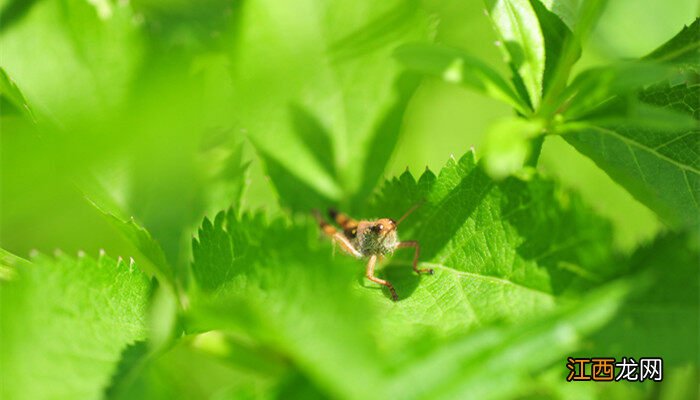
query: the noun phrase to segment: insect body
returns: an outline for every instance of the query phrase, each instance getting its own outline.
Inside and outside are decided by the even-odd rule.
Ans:
[[[417,269],[418,260],[420,253],[420,247],[418,241],[399,241],[397,234],[398,224],[411,212],[416,208],[413,208],[397,222],[389,218],[383,218],[372,221],[361,220],[357,221],[344,214],[332,209],[328,210],[330,216],[342,229],[342,233],[335,227],[329,224],[323,219],[318,211],[313,211],[322,231],[341,247],[345,252],[358,258],[367,258],[366,277],[372,281],[387,287],[394,301],[399,300],[392,283],[374,276],[374,269],[379,258],[399,248],[414,247],[413,270],[419,274],[433,274],[433,269]]]

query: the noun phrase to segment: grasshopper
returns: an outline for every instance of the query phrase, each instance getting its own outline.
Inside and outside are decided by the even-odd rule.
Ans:
[[[374,274],[376,264],[383,256],[400,248],[414,248],[414,256],[412,264],[413,270],[419,274],[434,274],[432,269],[418,269],[418,260],[420,256],[420,244],[416,241],[399,241],[397,233],[398,224],[418,207],[418,205],[412,208],[397,221],[390,218],[382,218],[375,220],[354,220],[345,214],[334,209],[328,209],[330,218],[341,227],[342,231],[325,221],[317,209],[313,213],[323,233],[336,243],[347,253],[359,259],[368,258],[365,276],[371,281],[382,285],[388,288],[394,301],[398,300],[397,294],[392,284],[386,280],[377,278]]]

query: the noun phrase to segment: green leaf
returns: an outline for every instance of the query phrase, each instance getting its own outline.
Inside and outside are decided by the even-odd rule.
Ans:
[[[214,215],[222,208],[230,207],[240,211],[244,194],[248,186],[250,161],[244,161],[243,143],[230,143],[224,142],[205,150],[203,158],[209,161],[209,180],[204,191],[206,198],[206,206],[207,215]]]
[[[690,233],[670,234],[657,238],[654,242],[637,250],[629,262],[628,273],[643,278],[644,284],[637,287],[633,295],[625,302],[616,318],[603,330],[594,336],[599,353],[618,357],[627,356],[641,357],[646,356],[663,357],[665,369],[692,363],[697,368],[700,355],[700,350],[697,338],[700,331],[700,272],[698,268],[700,257],[700,241],[695,231]],[[643,332],[643,334],[628,335],[629,332]]]
[[[278,192],[280,203],[294,211],[308,212],[310,209],[328,206],[330,199],[337,203],[342,199],[336,184],[340,184],[330,135],[310,113],[299,106],[292,106],[292,120],[297,136],[334,181],[328,186],[330,190],[324,190],[318,185],[324,180],[298,177],[292,171],[296,168],[282,165],[271,153],[258,143],[256,146],[274,186]],[[419,83],[418,77],[404,72],[395,82],[395,97],[379,117],[371,135],[364,146],[364,158],[361,168],[355,168],[362,171],[362,180],[360,185],[353,189],[354,193],[345,194],[352,200],[344,200],[352,205],[369,195],[384,171],[400,138],[405,110]]]
[[[5,100],[23,115],[27,116],[33,121],[35,120],[30,106],[26,99],[13,80],[9,77],[4,68],[0,67],[0,94],[4,100]],[[0,112],[4,115],[7,111],[4,106],[3,106]]]
[[[131,79],[140,65],[139,58],[142,48],[140,29],[133,21],[134,14],[131,5],[118,6],[109,2],[86,2],[75,0],[67,0],[61,3],[49,2],[25,2],[28,8],[10,7],[2,11],[15,14],[2,17],[14,18],[29,10],[18,23],[12,25],[12,29],[7,29],[10,25],[4,23],[0,44],[3,49],[3,67],[19,85],[34,107],[37,114],[49,115],[61,126],[70,126],[78,120],[94,120],[117,114],[123,119],[121,107],[124,103]],[[51,49],[52,63],[36,63],[34,55],[27,51],[27,46],[38,48]],[[70,81],[71,91],[62,90],[66,82],[66,77],[75,77]]]
[[[545,65],[542,82],[543,88],[543,97],[547,94],[551,88],[554,79],[558,73],[568,77],[569,70],[580,56],[581,52],[581,48],[580,44],[571,31],[558,15],[547,8],[537,0],[531,0],[530,3],[537,16],[545,43]],[[558,69],[566,70],[560,73]]]
[[[255,215],[245,214],[241,216],[243,220],[237,224],[234,210],[218,213],[213,223],[206,217],[198,233],[198,237],[193,240],[193,256],[195,263],[192,268],[194,277],[200,289],[207,291],[214,290],[226,284],[236,276],[251,270],[258,256],[259,243],[264,233],[264,223],[262,215]]]
[[[0,249],[0,260],[3,266],[13,268],[16,276],[9,280],[0,281],[0,297],[3,311],[0,315],[1,340],[0,357],[3,373],[3,383],[0,387],[2,398],[97,398],[108,383],[123,350],[129,344],[146,338],[145,312],[150,289],[149,281],[132,262],[116,261],[102,254],[97,260],[81,254],[76,258],[60,254],[54,258],[38,255],[31,262],[20,259]]]
[[[167,350],[150,354],[145,343],[139,342],[124,351],[120,365],[120,369],[114,377],[112,384],[105,392],[105,399],[123,399],[146,398],[150,399],[219,398],[229,399],[270,397],[275,391],[275,385],[284,375],[280,373],[264,373],[241,367],[242,359],[247,355],[236,351],[220,332],[211,332],[201,335],[186,337]],[[280,360],[263,358],[257,361],[273,365]],[[218,341],[216,350],[208,348],[207,341]]]
[[[467,153],[461,160],[449,162],[436,178],[428,171],[417,182],[407,173],[385,185],[368,214],[397,219],[415,204],[423,204],[402,223],[399,234],[403,240],[417,240],[421,245],[421,265],[437,269],[434,277],[415,277],[410,270],[411,251],[398,251],[393,260],[385,273],[403,299],[400,316],[420,326],[436,324],[433,329],[448,330],[457,326],[465,327],[490,324],[495,321],[519,321],[550,309],[556,296],[602,280],[614,271],[605,265],[610,256],[609,242],[611,233],[609,225],[586,209],[579,198],[562,191],[550,182],[538,177],[526,182],[511,178],[498,183],[492,181],[476,164],[472,153]],[[385,318],[390,324],[394,318]]]
[[[564,138],[580,152],[590,158],[616,181],[624,187],[641,202],[653,210],[666,222],[673,227],[696,225],[700,222],[700,130],[697,126],[686,130],[664,130],[638,129],[633,126],[617,125],[597,125],[585,123],[564,128]],[[658,85],[645,91],[640,97],[647,102],[659,106],[665,106],[673,110],[692,115],[697,121],[700,117],[700,84],[681,84],[676,86]]]
[[[105,216],[146,258],[156,270],[148,271],[158,278],[162,282],[172,282],[174,278],[172,268],[167,261],[163,252],[158,242],[151,236],[149,232],[132,217],[126,220],[108,212],[101,210]]]
[[[569,29],[573,31],[578,19],[580,0],[542,0],[541,4],[546,7],[549,11],[557,16]]]
[[[697,73],[697,69],[700,62],[700,18],[696,18],[694,22],[689,26],[685,26],[678,34],[658,48],[643,58],[645,59],[689,66],[693,67]]]
[[[409,21],[425,18],[421,9],[421,2],[417,0],[404,0],[393,2],[388,2],[388,7],[378,8],[377,15],[368,22],[364,22],[353,31],[343,35],[332,43],[330,47],[330,53],[335,61],[355,58],[389,45],[396,39],[406,35]],[[344,7],[338,7],[337,11],[342,12]]]
[[[23,0],[9,0],[3,4],[0,14],[3,23],[0,27],[0,32],[4,31],[16,23],[22,20],[37,2],[37,0],[31,0],[27,1]]]
[[[686,27],[679,34],[650,54],[640,60],[593,68],[580,73],[566,89],[561,98],[566,101],[564,107],[564,116],[568,119],[574,119],[585,118],[587,113],[598,112],[597,108],[609,101],[615,97],[635,93],[647,87],[669,79],[672,85],[678,84],[682,81],[692,81],[693,78],[674,76],[674,70],[668,64],[680,64],[695,70],[695,75],[700,64],[700,56],[698,48],[698,31],[700,24],[697,19],[690,27]]]
[[[546,50],[545,57],[546,61],[544,77],[543,102],[537,113],[547,119],[552,118],[564,108],[570,106],[571,94],[567,89],[572,69],[581,55],[581,45],[584,43],[607,3],[607,0],[582,0],[579,5],[579,0],[552,1],[543,1],[544,6],[536,0],[531,0],[534,9],[537,13],[545,40]]]
[[[697,122],[692,116],[680,110],[653,105],[634,99],[627,99],[617,98],[609,102],[605,106],[600,108],[593,114],[587,116],[586,121],[596,125],[611,126],[624,126],[630,129],[673,132],[678,131],[687,131],[697,127]]]
[[[86,176],[79,180],[79,184],[87,201],[134,246],[139,253],[145,257],[142,267],[145,272],[158,278],[161,283],[166,283],[173,287],[175,277],[173,268],[168,262],[160,245],[142,225],[132,216],[125,215],[121,208],[111,197],[96,179]]]
[[[545,40],[535,11],[528,0],[485,0],[488,12],[492,20],[501,44],[504,56],[514,74],[513,78],[517,88],[522,85],[533,109],[537,109],[541,101],[545,66]]]
[[[138,341],[124,348],[118,364],[111,378],[109,386],[104,390],[105,398],[113,399],[119,397],[119,393],[123,392],[125,387],[131,384],[135,374],[140,371],[143,367],[149,354],[149,345],[144,341]]]
[[[410,69],[437,77],[449,82],[461,84],[504,102],[510,105],[523,114],[529,114],[529,107],[514,91],[505,79],[491,67],[475,57],[463,51],[434,44],[409,44],[400,46],[394,53],[394,57]]]
[[[194,244],[193,274],[203,292],[193,296],[193,311],[189,325],[192,330],[224,329],[255,338],[265,347],[271,348],[289,358],[307,375],[328,392],[343,397],[359,398],[371,395],[373,389],[381,384],[381,371],[367,369],[377,358],[377,350],[370,333],[373,313],[367,306],[368,299],[356,290],[351,290],[350,283],[355,281],[356,264],[349,258],[332,258],[331,251],[318,241],[317,228],[308,222],[291,225],[281,220],[266,223],[262,216],[245,214],[240,217],[229,212],[219,214],[212,225],[206,219]],[[356,385],[346,376],[364,376],[365,385]]]

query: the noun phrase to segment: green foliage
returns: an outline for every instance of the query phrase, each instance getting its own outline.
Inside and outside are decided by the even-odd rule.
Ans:
[[[608,225],[585,208],[577,197],[562,191],[542,177],[534,177],[526,183],[513,178],[500,182],[494,182],[476,166],[473,153],[469,152],[458,161],[450,161],[437,177],[428,171],[416,182],[408,173],[384,186],[371,211],[371,215],[387,215],[397,218],[414,204],[421,203],[421,207],[402,224],[401,230],[404,237],[418,240],[422,246],[422,259],[448,272],[456,271],[458,283],[467,280],[473,284],[478,275],[485,277],[482,289],[493,294],[494,300],[484,294],[469,300],[474,304],[483,304],[494,308],[476,312],[486,320],[501,318],[498,303],[495,299],[524,294],[529,298],[537,293],[520,289],[533,289],[545,294],[560,294],[576,284],[596,276],[611,274],[610,266],[605,264],[610,257]],[[504,311],[518,313],[518,309],[511,304]],[[497,277],[506,281],[489,281],[489,277]]]
[[[557,361],[572,348],[577,346],[578,338],[604,324],[614,312],[616,305],[627,290],[626,286],[617,284],[594,292],[583,298],[579,306],[564,308],[544,319],[532,321],[519,326],[482,331],[441,347],[419,362],[405,368],[390,388],[401,388],[401,397],[412,398],[448,398],[472,396],[483,398],[493,398],[514,397],[526,387],[531,373],[553,362]]]
[[[531,1],[532,8],[537,15],[540,25],[545,43],[545,67],[542,77],[542,88],[543,96],[547,94],[551,89],[553,80],[570,69],[573,64],[580,56],[581,50],[579,40],[573,34],[562,19],[557,16],[557,9],[548,8],[538,1]]]
[[[400,127],[406,105],[418,83],[415,78],[406,77],[401,68],[390,56],[396,46],[408,41],[426,39],[431,31],[427,13],[416,0],[380,2],[366,2],[357,7],[351,3],[306,1],[302,4],[291,3],[281,6],[254,2],[243,9],[241,38],[233,71],[233,83],[236,88],[233,107],[237,110],[238,126],[247,132],[258,151],[266,161],[265,166],[276,187],[281,203],[293,211],[310,211],[286,200],[288,191],[310,192],[317,204],[355,200],[366,196],[378,181],[401,133]],[[322,150],[329,154],[321,156],[318,148],[309,147],[309,140],[299,140],[299,118],[290,108],[303,109],[308,120],[314,121],[316,133],[301,134],[320,137],[328,133],[331,147]],[[294,41],[305,45],[290,47],[288,31],[296,31]],[[371,146],[379,153],[374,157],[367,159],[367,150]],[[271,6],[278,12],[268,13]],[[276,64],[285,66],[282,71]],[[335,176],[327,171],[336,171]]]
[[[316,119],[307,111],[295,106],[291,108],[292,121],[297,137],[304,146],[322,166],[332,179],[330,185],[333,189],[322,190],[293,173],[294,168],[284,165],[260,142],[253,140],[258,153],[263,160],[266,172],[272,180],[277,191],[280,203],[293,211],[307,212],[312,208],[324,207],[333,202],[340,203],[342,194],[352,201],[347,206],[352,208],[356,201],[361,201],[369,196],[381,177],[400,137],[403,118],[406,107],[419,82],[416,76],[406,73],[396,79],[393,98],[387,99],[387,106],[374,124],[368,138],[364,159],[356,161],[357,170],[362,171],[362,175],[356,178],[362,183],[355,189],[351,189],[347,183],[347,173],[344,180],[338,173],[339,168],[331,143],[332,136],[322,127],[321,122]]]
[[[110,377],[120,358],[122,350],[129,344],[146,338],[145,312],[149,294],[149,281],[134,264],[120,259],[116,261],[102,254],[97,260],[81,253],[76,259],[59,253],[56,257],[38,255],[31,261],[20,259],[4,251],[0,252],[2,266],[12,271],[11,278],[0,281],[2,312],[0,319],[0,330],[3,345],[0,351],[0,363],[3,373],[2,396],[8,398],[70,398],[74,397],[91,398],[99,397],[103,389],[108,386]]]
[[[697,56],[698,36],[693,34],[700,28],[700,20],[696,19],[692,25],[683,29],[678,35],[649,55],[645,59],[665,62],[668,66],[639,62],[618,66],[605,70],[590,70],[579,75],[569,88],[574,94],[571,108],[564,113],[576,114],[576,110],[594,109],[607,100],[607,110],[602,113],[613,120],[606,123],[586,123],[578,127],[574,124],[570,130],[564,128],[566,140],[584,154],[592,159],[639,200],[655,211],[671,226],[678,227],[698,225],[700,221],[700,177],[697,165],[700,138],[698,106],[700,95],[697,71],[700,60]],[[628,113],[629,106],[616,113],[610,104],[629,93],[639,99],[632,102],[632,108],[643,106],[645,126],[640,126],[638,114],[628,119],[615,119],[616,115]],[[672,77],[673,67],[680,73]],[[576,96],[586,98],[577,103]],[[668,114],[668,110],[682,114]],[[584,121],[592,119],[583,117]]]
[[[686,129],[665,130],[646,127],[615,125],[600,125],[586,124],[565,134],[565,139],[583,153],[591,158],[637,198],[655,211],[671,225],[677,227],[697,225],[700,221],[700,170],[698,166],[700,143],[700,129],[698,129],[700,85],[681,84],[676,86],[660,85],[642,92],[641,97],[651,103],[661,104],[694,117],[696,122],[694,127]]]
[[[700,294],[700,282],[697,267],[698,258],[700,254],[699,241],[696,233],[690,234],[672,234],[660,237],[652,243],[640,249],[632,256],[627,269],[628,274],[640,277],[640,284],[633,295],[623,305],[615,321],[593,337],[608,354],[622,356],[624,352],[639,354],[663,354],[665,362],[672,366],[696,362],[700,356],[699,344],[696,339],[699,326],[700,305],[698,301]],[[643,337],[632,335],[626,337],[625,332],[641,330],[648,334]]]
[[[455,388],[432,376],[424,376],[425,391],[405,392],[409,371],[427,369],[444,355],[443,345],[466,349],[485,334],[477,328],[501,324],[524,323],[556,309],[557,298],[594,286],[610,275],[609,226],[583,207],[580,201],[540,177],[526,183],[512,179],[496,184],[476,166],[472,152],[457,161],[450,161],[437,177],[427,170],[417,182],[409,173],[386,183],[367,212],[395,217],[421,199],[425,202],[401,227],[403,237],[419,240],[422,245],[422,265],[436,269],[434,276],[417,277],[410,271],[409,254],[396,255],[382,274],[395,284],[401,300],[393,305],[387,293],[359,281],[362,264],[345,257],[331,257],[330,247],[319,243],[314,225],[307,219],[290,224],[281,219],[267,222],[262,215],[221,213],[211,222],[206,219],[194,244],[193,272],[199,289],[193,299],[191,330],[225,329],[253,338],[287,357],[322,389],[339,397],[359,398],[383,393],[388,396],[423,396],[433,390],[453,390],[462,394],[478,389],[474,385]],[[562,315],[533,325],[533,338],[521,338],[507,329],[495,335],[504,341],[488,344],[506,353],[524,346],[540,352],[546,345],[553,356],[576,346],[575,331],[593,329],[610,317],[606,315],[590,319]],[[485,348],[466,358],[445,382],[478,381],[483,371],[465,365],[478,365],[489,349]],[[510,390],[495,383],[481,388],[485,394],[506,393]],[[587,322],[572,326],[563,337],[557,332],[564,320]],[[541,337],[546,332],[556,337],[562,348],[553,347]],[[364,385],[355,385],[346,376],[362,376]],[[602,310],[593,307],[582,313],[598,313]],[[620,298],[606,300],[613,308]],[[474,330],[476,337],[461,337]],[[521,365],[514,364],[513,373],[521,370]],[[388,374],[396,368],[406,373]]]
[[[66,2],[4,2],[0,44],[7,53],[0,71],[2,139],[2,246],[19,255],[40,247],[30,262],[0,249],[0,371],[0,397],[152,399],[193,398],[609,398],[693,396],[698,367],[698,228],[700,224],[699,19],[643,58],[600,62],[589,46],[606,1],[487,0],[485,21],[493,26],[504,64],[455,46],[447,20],[461,21],[463,6],[409,0],[344,2],[233,2],[213,0],[194,6],[180,1]],[[443,167],[386,178],[395,154],[426,151],[412,141],[412,128],[442,82],[421,81],[419,73],[457,84],[504,103],[510,112],[491,119],[480,146],[463,153],[472,137],[467,131],[456,153]],[[608,220],[538,164],[543,140],[558,134],[666,223],[663,234],[622,254],[615,247],[616,234]],[[400,248],[378,264],[376,275],[393,283],[400,298],[395,303],[384,287],[365,280],[365,261],[343,255],[320,231],[309,211],[333,206],[359,219],[400,218],[399,238],[421,243],[420,266],[436,273],[418,276],[411,269],[413,251]],[[565,358],[573,356],[664,357],[664,383],[591,385],[565,382]],[[40,255],[64,243],[124,257]],[[427,145],[438,148],[446,135],[432,127]],[[56,62],[38,63],[32,49],[41,49]],[[39,234],[51,226],[60,240],[46,240]],[[477,35],[473,39],[491,46],[492,40]],[[576,68],[580,58],[588,68]]]
[[[431,307],[438,307],[444,323],[448,319],[467,326],[475,324],[478,320],[521,319],[524,312],[535,312],[537,303],[546,306],[551,303],[551,294],[560,294],[573,284],[610,270],[604,263],[609,257],[609,227],[583,207],[578,199],[555,189],[551,183],[538,178],[526,184],[515,180],[495,184],[476,167],[472,152],[458,162],[449,162],[437,178],[428,170],[417,182],[408,173],[384,186],[371,211],[375,215],[388,215],[398,219],[400,213],[418,202],[423,202],[420,208],[402,227],[402,236],[421,242],[423,262],[436,268],[438,280],[453,282],[449,286],[428,284],[423,286],[409,271],[407,261],[390,266],[387,274],[411,308],[424,308],[423,317],[439,314]],[[231,211],[217,215],[213,223],[206,219],[194,244],[194,275],[201,289],[212,290],[246,279],[256,264],[289,247],[289,254],[299,253],[317,238],[309,231],[268,231],[262,215],[245,215],[238,219]],[[459,288],[463,291],[476,284],[483,294],[465,304],[459,297],[445,304],[436,304],[430,299],[446,297],[445,290]],[[521,298],[522,308],[499,304],[498,300],[509,297]],[[292,247],[297,239],[303,242],[295,252]],[[313,255],[307,262],[318,263],[319,255]],[[494,255],[485,260],[481,255],[486,253]],[[271,225],[277,228],[283,223],[278,221]],[[546,236],[540,229],[549,231]],[[428,321],[417,320],[421,325]]]
[[[580,54],[579,42],[588,28],[600,7],[597,1],[584,2],[581,21],[573,33],[558,17],[537,0],[529,1],[487,1],[490,14],[503,45],[505,58],[514,73],[513,81],[522,101],[530,102],[534,110],[530,125],[543,124],[545,134],[562,134],[569,143],[592,160],[640,201],[656,212],[670,225],[675,227],[696,226],[700,223],[700,185],[696,163],[700,146],[697,100],[700,96],[697,71],[700,65],[698,54],[700,19],[643,59],[585,70],[566,85],[571,68]],[[502,82],[500,77],[471,56],[431,45],[404,47],[396,57],[408,66],[429,74],[446,78],[454,65],[458,76],[453,82],[469,82],[469,86],[513,105],[516,111],[528,116],[506,93],[508,88],[501,83],[494,85],[502,91],[486,90],[485,82]],[[537,130],[525,129],[528,122],[517,120],[497,122],[486,137],[484,163],[489,174],[495,178],[520,173],[534,147],[536,161],[541,143]],[[546,101],[539,107],[544,92]],[[470,68],[464,69],[465,59]]]
[[[513,81],[516,88],[534,109],[538,108],[542,97],[543,79],[545,68],[545,40],[538,19],[537,14],[528,0],[487,0],[485,2],[489,13],[500,41],[499,45],[502,49],[506,61],[509,65],[513,73]]]

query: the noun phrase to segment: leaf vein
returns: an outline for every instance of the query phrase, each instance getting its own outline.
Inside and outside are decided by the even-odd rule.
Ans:
[[[616,132],[615,131],[598,126],[591,126],[591,128],[600,132],[614,137],[622,141],[628,145],[633,145],[633,146],[652,154],[661,159],[681,169],[700,175],[700,170],[699,170],[687,165],[685,165],[669,157],[658,152],[653,149]]]
[[[552,298],[552,294],[542,290],[511,281],[506,279],[493,276],[458,270],[442,264],[422,262],[420,264],[431,268],[443,270],[460,276],[464,276],[486,280],[502,285],[509,286],[514,286],[545,295]]]

